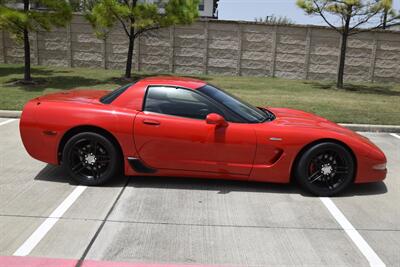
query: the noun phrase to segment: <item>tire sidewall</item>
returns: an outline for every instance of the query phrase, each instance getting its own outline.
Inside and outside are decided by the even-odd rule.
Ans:
[[[83,185],[99,185],[103,184],[115,176],[118,172],[120,168],[119,159],[120,157],[115,145],[107,138],[102,135],[96,133],[88,132],[84,132],[75,135],[68,140],[64,147],[62,156],[63,162],[63,167],[65,168],[72,179]],[[110,156],[110,160],[111,159],[106,171],[103,173],[99,179],[86,179],[81,176],[76,174],[72,171],[71,160],[70,162],[72,150],[76,143],[83,139],[95,140],[101,144]]]
[[[353,182],[355,173],[355,163],[352,154],[348,150],[348,149],[339,144],[331,142],[324,142],[315,145],[310,148],[303,153],[300,158],[297,164],[295,173],[295,177],[298,183],[304,188],[308,191],[315,195],[324,197],[328,196],[332,196],[343,192]],[[311,160],[319,154],[327,150],[331,150],[337,152],[345,161],[349,169],[349,174],[345,181],[332,191],[328,189],[324,190],[315,186],[307,181],[308,175],[308,167]]]

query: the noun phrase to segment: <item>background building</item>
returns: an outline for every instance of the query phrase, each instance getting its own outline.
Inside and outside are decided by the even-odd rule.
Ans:
[[[218,10],[217,12],[218,2],[220,0],[200,0],[199,9],[200,16],[206,18],[218,18]],[[157,4],[161,7],[163,7],[163,2],[167,1],[165,0],[142,0],[150,3],[152,2],[159,3]]]

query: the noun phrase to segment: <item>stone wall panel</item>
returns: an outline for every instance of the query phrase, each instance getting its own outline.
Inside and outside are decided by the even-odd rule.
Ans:
[[[221,49],[209,49],[208,52],[208,56],[209,58],[222,59],[237,59],[237,52],[236,50],[226,49],[227,50]]]
[[[98,53],[80,52],[73,52],[73,58],[74,60],[85,61],[94,61],[101,62],[102,60],[102,53]]]
[[[309,72],[317,74],[336,74],[337,72],[337,66],[335,65],[326,65],[324,64],[320,65],[314,64],[309,66]]]
[[[192,39],[186,38],[175,37],[175,46],[179,47],[194,48],[204,48],[204,40],[195,38]]]
[[[277,53],[276,58],[277,61],[284,62],[292,62],[299,63],[303,64],[305,61],[305,55],[297,54],[291,54]]]
[[[134,43],[134,67],[142,71],[161,72],[172,72],[196,75],[200,74],[270,76],[274,70],[274,76],[295,79],[302,79],[335,80],[340,52],[340,35],[326,27],[290,25],[269,25],[261,23],[201,20],[191,25],[160,29],[145,33]],[[128,48],[128,39],[122,27],[117,23],[107,36],[105,45],[103,39],[98,39],[90,26],[82,16],[74,15],[71,25],[66,28],[56,28],[49,32],[39,31],[36,39],[36,34],[30,34],[32,64],[38,63],[43,65],[60,66],[89,67],[117,69],[124,69]],[[344,78],[348,81],[398,81],[400,77],[400,34],[389,31],[375,31],[360,33],[349,38]],[[21,44],[17,44],[7,35],[0,34],[0,62],[17,63],[23,62],[23,50]]]
[[[156,55],[158,56],[152,55],[141,55],[140,59],[140,63],[143,64],[155,65],[162,64],[168,65],[169,63],[169,56],[162,56]]]
[[[227,68],[236,68],[237,64],[237,60],[235,59],[231,59],[213,58],[209,58],[208,62],[208,66],[212,67]]]
[[[175,72],[178,73],[183,74],[187,74],[196,75],[203,74],[203,67],[186,66],[176,65],[175,68]]]
[[[103,47],[103,44],[101,43],[80,43],[72,42],[72,46],[74,51],[87,52],[98,52],[102,51]]]
[[[174,55],[177,56],[195,57],[203,57],[204,55],[204,49],[197,49],[181,47],[176,47],[174,51]]]
[[[242,51],[241,59],[256,60],[269,60],[271,57],[272,56],[271,53],[267,52],[253,51]]]
[[[241,68],[250,69],[260,69],[265,70],[266,68],[266,63],[265,61],[251,60],[243,60],[242,58],[241,63]]]
[[[395,51],[400,52],[400,43],[398,40],[397,42],[393,41],[379,41],[378,45],[378,49],[379,49],[387,51]]]
[[[329,55],[317,55],[314,54],[310,55],[310,64],[312,65],[316,64],[317,65],[323,64],[321,65],[334,65],[336,66],[338,62],[338,56],[334,55],[335,56]]]
[[[58,50],[67,51],[69,47],[67,42],[53,41],[40,41],[42,40],[38,41],[38,45],[39,49],[46,50]]]
[[[278,62],[280,61],[276,62],[276,70],[279,71],[290,72],[299,73],[303,73],[304,71],[304,63],[286,62]]]
[[[371,58],[369,57],[358,57],[348,56],[345,61],[346,65],[353,66],[369,67],[368,68],[371,66]]]
[[[270,42],[273,34],[263,33],[244,32],[243,32],[242,36],[242,40],[244,41],[253,42]]]
[[[305,46],[306,42],[306,36],[294,35],[279,34],[277,39],[280,44],[284,44],[297,45]]]
[[[305,46],[301,45],[291,44],[279,44],[277,47],[277,52],[280,53],[284,53],[301,54],[305,54]]]
[[[43,58],[45,59],[41,59],[41,64],[49,66],[64,67],[68,67],[69,65],[69,64],[68,60],[64,59],[59,60],[61,59],[47,58]]]
[[[203,64],[203,58],[189,57],[175,57],[174,63],[175,65],[186,66],[192,66],[201,67]]]
[[[242,42],[242,48],[243,50],[252,51],[271,51],[272,47],[272,43],[270,42],[251,42],[244,40]]]
[[[400,53],[394,51],[390,51],[378,50],[377,53],[376,57],[379,59],[383,59],[396,61],[400,61]]]
[[[237,50],[239,45],[239,41],[237,40],[224,40],[214,39],[210,39],[209,42],[209,48],[222,49],[232,49]]]

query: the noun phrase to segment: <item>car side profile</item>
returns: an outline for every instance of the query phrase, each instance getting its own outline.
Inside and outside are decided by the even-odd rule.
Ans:
[[[98,90],[73,90],[41,96],[31,100],[24,107],[20,122],[20,133],[25,148],[33,158],[52,164],[64,166],[71,178],[84,185],[100,185],[110,180],[120,172],[128,176],[166,176],[208,178],[280,183],[287,183],[294,179],[304,188],[315,195],[328,196],[340,193],[353,183],[363,183],[381,181],[386,177],[386,158],[383,152],[367,138],[316,115],[297,110],[283,108],[255,107],[218,88],[200,80],[170,76],[145,78],[112,91]]]

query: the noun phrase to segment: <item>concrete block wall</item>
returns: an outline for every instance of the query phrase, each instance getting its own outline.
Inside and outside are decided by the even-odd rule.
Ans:
[[[269,76],[293,79],[335,80],[338,66],[341,40],[339,34],[329,28],[313,26],[285,26],[269,25],[246,22],[202,20],[188,26],[178,26],[162,29],[143,35],[135,41],[133,64],[133,70],[161,73],[226,75]],[[106,39],[99,39],[95,36],[91,27],[81,15],[76,14],[67,28],[55,29],[51,32],[31,33],[32,64],[56,66],[104,68],[109,69],[124,69],[128,44],[128,40],[122,28],[118,26],[111,30]],[[349,38],[345,70],[345,80],[355,81],[400,82],[400,32],[390,32],[375,31],[355,35]],[[23,63],[23,51],[20,45],[15,43],[4,31],[0,33],[0,63]]]

